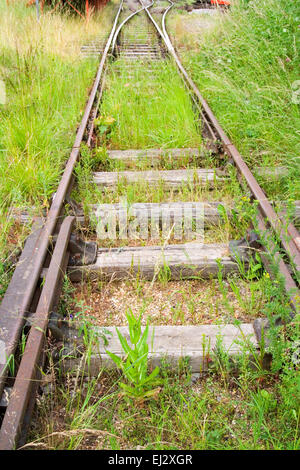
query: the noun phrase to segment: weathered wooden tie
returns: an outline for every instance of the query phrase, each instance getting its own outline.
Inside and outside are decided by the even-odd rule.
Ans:
[[[97,223],[105,221],[114,220],[118,223],[126,218],[129,220],[133,218],[150,223],[152,222],[161,225],[164,219],[172,224],[177,221],[183,221],[189,219],[194,222],[203,222],[204,226],[218,225],[222,220],[219,212],[218,207],[223,207],[230,218],[230,209],[219,202],[171,202],[169,203],[134,203],[131,205],[126,205],[123,203],[91,205],[90,218]],[[76,218],[78,223],[84,222],[84,216]]]
[[[144,181],[151,185],[155,185],[162,182],[168,186],[174,187],[178,187],[182,185],[182,183],[195,184],[207,184],[212,185],[217,181],[225,180],[223,179],[225,178],[217,176],[215,169],[189,169],[185,170],[159,170],[137,171],[131,171],[127,170],[125,171],[103,172],[95,172],[93,179],[94,183],[103,187],[110,187],[115,186],[120,182],[124,181],[128,183],[136,183],[140,181]]]
[[[221,342],[223,350],[227,352],[231,357],[241,354],[244,345],[249,349],[255,350],[258,346],[257,340],[255,334],[252,324],[244,323],[238,327],[231,324],[186,326],[151,326],[149,332],[148,338],[149,350],[149,362],[151,366],[161,365],[162,360],[174,366],[178,366],[178,363],[184,358],[189,358],[192,373],[195,373],[206,370],[213,355],[217,352],[218,346]],[[103,328],[96,328],[94,332],[99,333],[99,343],[89,359],[84,372],[96,376],[103,367],[112,368],[116,367],[106,351],[112,352],[122,358],[124,354],[115,327],[105,327],[105,330],[110,333],[106,337],[109,344],[104,344],[103,337]],[[66,361],[66,370],[78,370],[79,362],[82,368],[82,360],[78,359]],[[126,338],[131,345],[128,327],[122,326],[118,328]]]
[[[192,220],[198,220],[201,206],[203,203],[204,211],[204,226],[219,225],[222,221],[218,207],[223,207],[230,219],[232,207],[224,202],[206,202],[189,202],[155,203],[134,203],[126,208],[123,203],[101,204],[91,204],[89,207],[89,218],[96,223],[103,218],[107,218],[109,213],[117,220],[123,218],[127,211],[129,216],[145,218],[150,218],[152,217],[160,222],[164,216],[170,217],[171,223],[177,215],[190,213]],[[27,223],[32,221],[34,208],[26,209],[12,208],[10,216],[21,223]],[[297,226],[300,222],[300,201],[295,201],[294,204],[295,207],[292,219]],[[76,223],[80,225],[84,224],[87,220],[83,212],[76,215]],[[281,202],[282,210],[283,216],[286,211],[286,204]]]
[[[268,179],[272,178],[277,179],[285,177],[289,175],[290,171],[289,167],[279,166],[277,167],[255,167],[254,170],[254,174],[257,176],[263,177],[264,179]]]
[[[185,158],[192,159],[199,156],[204,155],[205,151],[204,149],[194,148],[178,148],[164,149],[157,148],[153,149],[139,149],[117,150],[112,150],[108,151],[108,157],[113,160],[117,160],[122,161],[126,163],[135,163],[139,161],[147,161],[153,164],[158,164],[163,159],[169,158],[173,160],[179,160]]]
[[[223,275],[227,275],[239,271],[238,264],[229,256],[229,249],[227,244],[203,244],[195,242],[190,243],[161,246],[124,247],[118,248],[99,248],[96,261],[93,265],[74,267],[69,267],[68,272],[72,281],[79,281],[86,277],[93,278],[98,278],[106,280],[119,280],[138,275],[142,278],[147,280],[151,280],[158,276],[162,269],[169,280],[174,280],[191,279],[196,277],[200,279],[206,279],[217,276],[221,265]]]

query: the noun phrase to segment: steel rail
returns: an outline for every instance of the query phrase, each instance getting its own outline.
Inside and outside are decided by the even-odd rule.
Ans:
[[[66,267],[67,263],[63,260],[70,255],[67,251],[70,237],[75,217],[69,216],[64,219],[61,227],[45,279],[45,283],[42,290],[36,311],[34,315],[25,348],[17,374],[7,408],[2,423],[0,433],[0,450],[11,450],[17,447],[20,434],[22,430],[23,422],[30,398],[32,394],[32,390],[38,378],[40,359],[43,349],[45,341],[49,316],[54,303],[57,299],[57,287],[64,274],[62,264]]]
[[[28,269],[23,276],[22,294],[17,298],[12,295],[13,287],[4,297],[0,307],[0,322],[1,344],[4,345],[5,363],[0,363],[0,396],[2,395],[8,371],[7,362],[14,354],[18,344],[19,338],[27,316],[47,253],[50,241],[58,222],[63,206],[66,197],[73,181],[73,172],[79,157],[80,151],[80,146],[85,133],[101,81],[103,70],[117,25],[120,13],[122,9],[124,0],[121,1],[108,39],[97,71],[95,80],[87,102],[84,114],[76,134],[76,138],[52,203],[46,221],[39,234],[33,248],[31,263]],[[17,282],[18,273],[15,272],[16,276],[12,278],[10,285],[14,286]]]
[[[222,128],[205,99],[203,97],[195,84],[189,76],[177,55],[166,30],[166,17],[168,13],[174,5],[173,0],[168,0],[170,5],[165,11],[162,18],[162,30],[147,9],[145,10],[160,35],[164,41],[169,52],[174,59],[178,69],[189,89],[198,99],[202,109],[213,128],[217,134],[227,154],[231,156],[236,167],[245,180],[253,196],[258,202],[260,211],[264,217],[260,218],[259,225],[260,229],[264,228],[266,232],[268,223],[279,238],[286,253],[294,265],[296,270],[300,271],[300,234],[293,224],[285,222],[286,228],[284,228],[284,220],[277,215],[262,189],[256,180],[254,176],[236,148],[232,143]],[[291,275],[287,266],[280,255],[276,253],[275,259],[279,264],[280,271],[285,281],[285,288],[290,300],[292,306],[296,311],[300,308],[297,299],[299,291],[298,287]],[[142,5],[144,0],[139,0]]]

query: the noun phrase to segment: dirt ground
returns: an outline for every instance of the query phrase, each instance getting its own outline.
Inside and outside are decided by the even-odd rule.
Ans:
[[[76,290],[75,294],[74,317],[80,321],[80,312],[84,312],[81,317],[97,326],[118,326],[127,324],[126,313],[130,308],[135,315],[143,314],[143,324],[148,320],[154,325],[185,325],[219,323],[231,323],[236,320],[244,322],[250,322],[260,314],[260,306],[264,302],[259,298],[260,294],[257,291],[256,308],[252,306],[251,315],[248,311],[247,305],[251,306],[250,293],[247,284],[240,280],[236,280],[240,294],[245,302],[241,303],[234,294],[226,280],[223,285],[228,289],[227,301],[225,301],[217,280],[194,280],[188,281],[154,282],[132,279],[130,280],[108,283],[91,282],[84,285],[74,284]]]

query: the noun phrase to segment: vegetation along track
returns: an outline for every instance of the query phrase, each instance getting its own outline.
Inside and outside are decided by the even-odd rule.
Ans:
[[[152,10],[154,3],[121,2],[100,62],[95,81],[66,167],[47,216],[35,221],[0,307],[0,392],[3,415],[0,436],[0,449],[18,448],[25,440],[45,359],[43,351],[48,330],[59,340],[77,337],[63,320],[55,315],[66,269],[71,280],[75,282],[90,279],[100,279],[104,282],[130,278],[144,278],[154,285],[157,280],[218,279],[222,285],[222,277],[234,273],[249,280],[263,264],[270,276],[279,271],[293,315],[299,298],[297,275],[300,264],[299,234],[293,223],[277,213],[236,148],[228,138],[208,105],[182,65],[171,43],[166,28],[166,15],[173,5],[172,1],[163,13]],[[214,347],[220,330],[228,344],[241,332],[244,337],[250,334],[249,341],[255,349],[258,345],[260,327],[256,322],[258,338],[251,337],[253,325],[244,323],[238,327],[231,324],[221,325],[167,326],[155,329],[158,346],[154,359],[164,352],[178,360],[184,349],[192,358],[192,367],[199,367],[199,358],[195,352],[202,350],[205,335]],[[217,199],[237,187],[242,188],[243,200],[239,209],[244,212],[244,223],[236,231],[231,228],[231,206]],[[92,234],[95,221],[101,221],[102,232],[96,231],[103,247],[98,249],[94,242],[85,242],[78,236],[86,230]],[[139,228],[133,225],[132,237],[122,236],[122,218],[130,212],[130,217],[140,220]],[[238,234],[242,227],[245,231],[244,238],[227,243],[227,238]],[[210,234],[210,243],[206,244],[195,226]],[[189,221],[189,232],[182,234],[182,215]],[[80,201],[89,213],[88,225],[84,214],[75,200]],[[121,354],[114,336],[110,341],[116,352]],[[78,228],[77,233],[71,233],[75,222]],[[110,361],[103,348],[102,358]],[[120,233],[116,240],[111,234]],[[78,184],[73,186],[76,175]],[[148,230],[151,222],[151,238]]]

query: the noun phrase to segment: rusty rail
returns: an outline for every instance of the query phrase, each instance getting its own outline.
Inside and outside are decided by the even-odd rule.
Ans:
[[[0,432],[0,450],[10,450],[16,447],[22,428],[25,415],[32,393],[33,387],[38,380],[39,370],[41,366],[41,357],[45,341],[49,316],[57,296],[57,290],[65,272],[69,255],[67,250],[73,224],[76,217],[67,216],[62,223],[45,280],[36,311],[33,317],[31,326],[23,356],[17,373],[8,406],[5,413]]]

